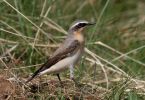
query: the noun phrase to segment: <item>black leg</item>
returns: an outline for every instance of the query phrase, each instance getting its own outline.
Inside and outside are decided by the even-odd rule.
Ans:
[[[61,82],[61,80],[59,74],[56,74],[60,82]]]
[[[56,74],[60,82],[61,86],[63,86],[61,79],[59,75],[60,74]]]

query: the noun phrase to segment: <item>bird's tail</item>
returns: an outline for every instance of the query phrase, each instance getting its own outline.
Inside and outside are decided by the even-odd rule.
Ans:
[[[34,78],[40,74],[40,71],[41,73],[44,69],[45,71],[45,66],[46,66],[48,62],[46,63],[45,63],[41,66],[43,67],[41,67],[35,72],[34,73],[29,79],[28,77],[28,80],[24,83],[28,83],[29,82]]]
[[[28,79],[25,83],[28,83],[29,82],[39,74],[37,73],[35,73],[29,78]]]
[[[39,75],[40,69],[38,70],[29,78],[28,79],[25,83],[28,83],[29,82],[34,78]]]

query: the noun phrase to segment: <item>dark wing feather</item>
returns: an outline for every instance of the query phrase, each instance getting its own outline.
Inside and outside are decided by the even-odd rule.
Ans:
[[[58,53],[51,57],[49,57],[47,62],[42,65],[43,66],[39,68],[26,82],[26,83],[32,80],[35,76],[39,75],[39,73],[49,68],[53,65],[57,63],[59,61],[69,56],[70,56],[76,52],[79,48],[80,44],[78,40],[73,41],[71,44],[69,44],[71,45],[66,48],[63,49],[65,50],[62,50]]]

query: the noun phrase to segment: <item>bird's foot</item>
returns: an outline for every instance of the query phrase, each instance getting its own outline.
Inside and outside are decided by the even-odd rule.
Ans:
[[[64,85],[62,81],[60,81],[60,84],[61,88],[64,88]]]
[[[71,80],[75,83],[75,86],[80,87],[82,85],[72,77],[71,76]]]

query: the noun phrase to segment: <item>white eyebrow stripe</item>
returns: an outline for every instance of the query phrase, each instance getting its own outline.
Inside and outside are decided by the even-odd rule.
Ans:
[[[89,23],[86,21],[82,21],[84,22],[78,22],[71,26],[70,28],[72,28],[76,26],[81,23]]]

